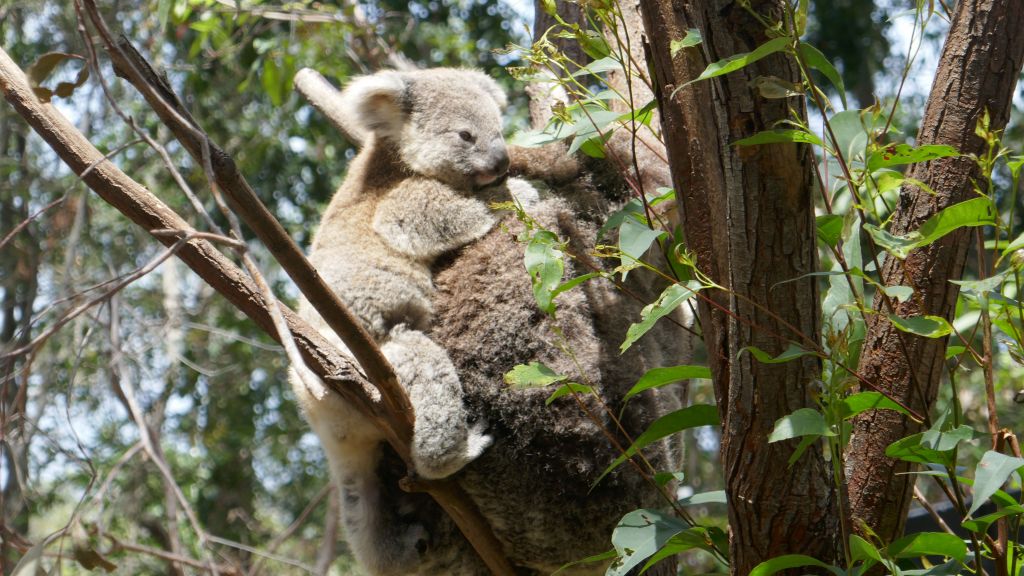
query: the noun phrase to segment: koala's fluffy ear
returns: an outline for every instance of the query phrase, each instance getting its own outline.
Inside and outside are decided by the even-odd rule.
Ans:
[[[398,137],[407,114],[405,103],[409,86],[408,82],[401,73],[393,71],[383,71],[375,74],[356,78],[342,91],[341,100],[347,116],[361,129],[382,136]]]
[[[480,88],[493,98],[501,110],[505,109],[507,105],[507,96],[505,92],[498,83],[497,81],[482,72],[473,71],[473,75]]]

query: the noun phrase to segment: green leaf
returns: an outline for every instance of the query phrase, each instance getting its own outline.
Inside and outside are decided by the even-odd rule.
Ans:
[[[727,504],[727,497],[724,490],[715,490],[691,495],[691,496],[679,499],[677,503],[682,506],[691,505],[718,504]]]
[[[842,216],[831,214],[816,216],[817,237],[825,244],[831,247],[835,248],[842,236],[843,224],[844,224]]]
[[[911,235],[903,236],[896,236],[869,223],[866,223],[861,227],[868,232],[875,244],[881,247],[891,254],[901,259],[906,258],[910,251],[919,246],[920,237]]]
[[[568,377],[564,375],[558,374],[542,363],[536,362],[532,362],[526,366],[521,364],[516,366],[504,376],[504,381],[514,389],[526,389],[530,388],[543,387],[566,380]]]
[[[654,479],[658,486],[664,486],[674,480],[681,482],[683,481],[685,476],[683,472],[659,472],[654,475]]]
[[[933,428],[922,432],[921,445],[926,448],[941,452],[952,451],[960,442],[972,440],[975,436],[975,431],[971,427],[964,425],[957,426],[959,427],[944,430],[940,428]]]
[[[979,280],[950,280],[950,282],[961,286],[962,291],[982,296],[992,292],[998,292],[1000,287],[1005,280],[1006,276],[1005,274],[997,274],[985,279]]]
[[[790,343],[786,350],[781,353],[777,356],[773,357],[768,353],[754,346],[749,346],[741,349],[740,352],[749,351],[760,363],[772,364],[785,363],[800,357],[810,355],[816,355],[814,351],[807,350],[794,343]]]
[[[953,466],[954,460],[951,451],[942,452],[922,446],[921,441],[924,433],[918,433],[896,441],[887,447],[885,453],[888,457],[916,463],[931,464],[940,464],[946,466]]]
[[[561,386],[545,400],[545,405],[550,405],[555,400],[564,396],[571,395],[574,393],[583,394],[588,394],[593,392],[593,387],[573,382],[571,382]]]
[[[623,517],[612,533],[612,541],[619,558],[607,569],[606,576],[624,576],[633,568],[656,553],[668,543],[670,539],[688,529],[687,525],[675,517],[656,510],[641,509],[630,512]]]
[[[948,346],[945,355],[945,359],[950,359],[961,354],[966,351],[966,347],[961,345],[955,345],[953,346]]]
[[[614,549],[579,560],[568,563],[560,567],[550,575],[554,576],[572,567],[581,565],[607,561],[617,557],[618,555]]]
[[[687,29],[687,32],[684,38],[679,40],[672,40],[670,43],[670,53],[673,58],[681,50],[690,47],[698,45],[702,42],[702,37],[700,31],[695,28]]]
[[[656,240],[666,235],[664,231],[652,229],[647,225],[630,216],[623,220],[619,230],[619,249],[622,254],[621,261],[622,265],[627,266],[635,264],[639,261]]]
[[[808,17],[809,4],[809,0],[799,0],[796,11],[794,15],[794,21],[796,32],[796,36],[799,37],[803,35],[806,29]]]
[[[882,561],[881,554],[874,545],[855,534],[851,534],[849,540],[849,547],[851,554],[852,560],[857,561],[873,561],[878,562]]]
[[[891,298],[895,298],[900,303],[907,301],[913,294],[913,288],[906,286],[883,286],[881,288],[884,293]]]
[[[795,129],[772,129],[759,132],[749,137],[736,141],[736,145],[744,146],[764,144],[789,142],[808,143],[820,146],[823,146],[822,140],[815,135],[807,131]]]
[[[623,353],[652,328],[659,319],[673,312],[689,298],[695,294],[699,287],[695,289],[681,284],[673,284],[664,290],[655,302],[644,307],[641,312],[641,321],[630,325],[625,339],[620,347],[620,353]]]
[[[593,278],[601,276],[599,272],[591,272],[571,279],[562,283],[552,291],[552,298],[556,297],[560,294],[571,289],[584,282]]]
[[[839,568],[835,566],[827,564],[815,558],[809,556],[797,554],[793,554],[776,557],[761,563],[750,572],[749,576],[768,576],[787,569],[808,566],[812,566],[825,569],[838,576],[844,576],[844,572]]]
[[[647,223],[643,202],[638,198],[633,198],[620,209],[610,215],[598,231],[598,239],[602,238],[608,231],[620,228],[624,221],[629,218],[633,218],[642,223]],[[657,191],[660,195],[648,195],[647,200],[649,205],[654,206],[669,200],[673,200],[675,196],[674,189],[670,188],[659,188]]]
[[[868,410],[879,409],[884,409],[893,410],[909,416],[909,412],[903,407],[879,392],[873,391],[867,391],[850,395],[842,401],[843,405],[841,410],[842,418],[848,419]]]
[[[959,228],[989,225],[995,225],[997,214],[994,203],[988,197],[978,197],[948,207],[929,218],[918,231],[921,236],[920,246],[927,245]]]
[[[778,419],[768,439],[769,443],[781,441],[804,436],[836,436],[828,425],[822,413],[810,408],[801,408],[788,415]]]
[[[847,105],[845,87],[841,76],[836,69],[824,54],[814,46],[805,42],[800,42],[799,47],[800,54],[807,66],[820,72],[833,84],[841,99],[844,109]]]
[[[524,257],[524,264],[531,278],[535,299],[539,308],[549,315],[553,315],[555,311],[554,298],[554,291],[561,285],[564,272],[563,252],[559,249],[558,237],[550,231],[542,230],[535,233],[529,240]]]
[[[704,404],[697,404],[670,413],[657,419],[618,457],[606,468],[593,484],[595,486],[608,474],[628,459],[647,446],[663,438],[687,429],[703,426],[720,424],[716,406]]]
[[[611,50],[607,42],[604,38],[598,31],[590,29],[579,29],[576,33],[576,38],[580,46],[587,55],[596,60],[609,56],[611,52]]]
[[[699,77],[687,84],[723,75],[740,69],[769,55],[786,49],[791,41],[789,37],[780,37],[768,41],[751,52],[736,54],[711,64],[703,71]]]
[[[907,144],[892,144],[878,150],[873,151],[868,158],[867,169],[872,172],[879,168],[916,163],[949,157],[959,157],[959,153],[954,147],[945,145],[926,145],[918,147],[913,147]]]
[[[589,74],[597,75],[606,72],[617,70],[622,70],[623,66],[621,62],[613,57],[609,56],[594,61],[571,74],[574,77]]]
[[[958,536],[952,534],[935,532],[923,532],[901,538],[891,543],[886,550],[888,556],[896,558],[915,558],[932,555],[954,558],[962,562],[967,556],[967,547],[963,540]]]
[[[949,322],[942,317],[930,315],[903,318],[893,315],[888,315],[888,318],[896,328],[902,331],[929,338],[941,338],[951,333],[953,329]]]
[[[556,142],[565,137],[549,131],[546,128],[541,130],[518,131],[506,141],[508,144],[527,148],[537,147]]]
[[[703,527],[695,526],[687,529],[675,535],[671,538],[654,554],[650,557],[641,570],[640,574],[644,573],[650,568],[662,560],[680,553],[684,551],[696,548],[705,549],[710,549],[712,541],[708,533],[708,529]]]
[[[1016,472],[1020,475],[1024,466],[1024,459],[1010,456],[989,449],[983,456],[976,469],[973,501],[967,516],[972,516],[977,509],[986,501],[1005,483],[1012,473]]]
[[[795,83],[773,75],[763,75],[755,78],[750,82],[750,86],[754,89],[759,96],[766,99],[781,99],[790,98],[796,96],[802,96],[805,94],[802,83]]]
[[[679,366],[655,368],[647,371],[627,393],[623,398],[623,404],[641,392],[684,380],[699,378],[704,379],[711,379],[711,374],[709,368],[701,366],[683,365]]]
[[[1024,515],[1024,508],[1020,505],[1014,505],[997,510],[998,511],[982,516],[972,520],[965,520],[961,522],[961,526],[968,530],[975,532],[983,533],[987,532],[990,525],[1000,519],[1009,516],[1017,516]]]
[[[607,132],[602,135],[595,136],[590,138],[583,138],[581,135],[574,138],[569,148],[568,154],[573,155],[577,150],[583,153],[588,157],[600,159],[605,158],[604,145],[607,140],[611,136],[611,132]]]

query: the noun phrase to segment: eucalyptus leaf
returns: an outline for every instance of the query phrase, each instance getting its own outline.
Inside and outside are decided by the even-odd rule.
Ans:
[[[810,408],[801,408],[788,415],[778,419],[768,439],[769,443],[781,441],[804,436],[836,436],[835,432],[831,430],[822,413]]]
[[[962,538],[953,534],[937,532],[923,532],[901,538],[891,543],[886,549],[888,556],[896,558],[918,558],[922,556],[937,555],[953,558],[962,561],[966,558],[967,548]]]
[[[799,45],[800,54],[807,66],[820,72],[832,83],[840,97],[844,108],[848,107],[847,106],[845,87],[841,76],[836,69],[824,54],[814,46],[803,41]]]
[[[574,394],[589,394],[593,392],[593,387],[573,382],[570,382],[561,386],[546,399],[545,405],[549,405],[557,399],[565,396],[569,396]]]
[[[790,343],[786,350],[785,350],[777,356],[772,356],[768,353],[754,346],[749,346],[744,348],[739,352],[747,351],[751,353],[759,362],[769,364],[785,363],[800,357],[810,355],[816,355],[815,352],[805,349],[794,343]]]
[[[595,486],[608,474],[638,452],[649,445],[663,438],[687,429],[703,426],[720,424],[716,407],[708,404],[696,404],[670,413],[655,420],[642,434],[638,436],[630,446],[605,469],[593,484]]]
[[[699,77],[687,84],[723,75],[740,69],[767,56],[786,49],[792,40],[787,37],[779,37],[766,42],[750,52],[737,54],[710,64]]]
[[[666,288],[655,302],[644,307],[641,312],[641,321],[630,325],[625,339],[620,347],[620,353],[624,353],[628,349],[654,326],[659,319],[673,312],[700,289],[700,285],[689,284],[691,285],[673,284]]]
[[[754,568],[749,574],[749,576],[769,576],[778,572],[792,568],[797,568],[811,566],[825,569],[837,576],[845,576],[845,573],[838,567],[830,565],[810,556],[794,554],[776,557],[761,563]]]
[[[504,381],[514,389],[525,389],[530,388],[543,387],[566,380],[569,377],[557,373],[542,363],[536,362],[532,362],[526,365],[521,364],[516,366],[504,376]]]
[[[843,217],[835,214],[826,214],[828,215],[817,216],[816,221],[817,235],[819,240],[831,247],[835,248],[842,236],[843,226]]]
[[[842,400],[843,404],[841,414],[844,419],[848,419],[868,410],[885,409],[896,411],[909,416],[910,414],[906,409],[877,391],[866,391],[850,395]]]
[[[624,576],[631,570],[655,554],[669,542],[673,537],[689,528],[685,523],[671,515],[655,510],[639,509],[626,514],[612,532],[612,541],[619,558],[609,567],[606,576]]]
[[[692,28],[687,30],[686,35],[681,40],[672,40],[670,43],[670,53],[673,57],[681,50],[690,47],[698,45],[702,42],[702,37],[699,29]]]
[[[978,509],[985,502],[1003,485],[1014,472],[1021,474],[1021,469],[1024,465],[1024,458],[1012,457],[990,449],[983,456],[976,469],[973,501],[967,516],[972,516]]]
[[[530,275],[535,299],[540,309],[550,315],[554,314],[555,310],[554,300],[554,291],[561,285],[564,272],[563,254],[559,247],[559,242],[557,236],[551,232],[542,229],[531,236],[527,245],[524,257],[524,262],[526,269]]]
[[[953,328],[948,321],[941,317],[932,315],[918,316],[908,318],[904,318],[893,315],[887,315],[888,318],[896,328],[902,331],[929,338],[940,338],[946,336],[952,332]]]
[[[879,168],[916,163],[949,157],[959,157],[959,153],[954,147],[946,145],[925,145],[918,147],[914,147],[907,144],[892,144],[871,153],[868,159],[867,167],[870,172]]]
[[[711,379],[711,374],[709,368],[701,366],[682,365],[678,366],[654,368],[646,372],[626,394],[621,401],[624,403],[641,392],[654,388],[681,381],[698,378],[705,379]]]
[[[759,132],[749,137],[736,141],[735,144],[741,146],[745,146],[774,143],[784,143],[788,142],[807,143],[813,144],[819,146],[823,146],[822,141],[814,134],[803,130],[793,129],[772,129]]]

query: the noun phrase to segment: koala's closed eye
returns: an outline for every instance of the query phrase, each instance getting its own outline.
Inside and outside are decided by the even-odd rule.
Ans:
[[[476,140],[476,136],[470,132],[466,130],[462,130],[458,132],[458,136],[464,141],[470,143],[474,143]]]

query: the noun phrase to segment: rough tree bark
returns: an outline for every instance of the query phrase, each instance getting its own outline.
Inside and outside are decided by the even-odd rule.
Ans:
[[[784,464],[794,450],[794,443],[766,443],[776,419],[812,404],[810,394],[822,368],[813,356],[783,364],[760,364],[741,349],[751,345],[777,355],[793,340],[806,346],[818,343],[820,315],[816,282],[803,276],[818,269],[812,195],[813,157],[808,147],[791,143],[738,148],[731,142],[768,128],[786,116],[792,101],[760,99],[749,86],[754,77],[770,75],[798,82],[796,64],[777,54],[713,82],[702,82],[675,90],[702,71],[707,63],[753,49],[767,40],[764,29],[738,3],[725,1],[641,0],[672,174],[681,206],[688,247],[695,253],[700,269],[726,290],[709,293],[699,307],[722,424],[722,454],[729,505],[731,571],[745,575],[760,562],[781,554],[802,553],[830,562],[839,557],[837,500],[822,453],[812,448],[789,469]],[[671,53],[669,42],[683,38],[688,27],[701,30],[706,61],[697,49]],[[782,1],[751,2],[753,10],[781,21]]]
[[[890,232],[899,235],[918,228],[926,219],[950,205],[970,199],[974,195],[972,184],[978,176],[977,163],[966,155],[983,153],[985,144],[974,132],[979,119],[988,109],[993,130],[1003,129],[1009,118],[1013,93],[1024,59],[1024,4],[1019,0],[965,0],[957,3],[916,143],[952,145],[965,155],[914,165],[908,176],[928,184],[934,195],[909,184],[903,187]],[[864,524],[885,541],[901,536],[915,477],[906,474],[909,464],[884,457],[887,445],[919,430],[921,426],[890,411],[876,411],[857,418],[847,454],[847,471],[854,526]],[[897,332],[883,314],[868,315],[868,328],[858,372],[921,414],[933,405],[944,369],[945,340],[921,338]],[[963,228],[926,247],[913,252],[903,261],[888,256],[882,268],[882,279],[887,286],[908,285],[914,288],[914,297],[894,307],[898,316],[937,315],[951,320],[959,287],[949,281],[961,278],[973,232]],[[890,312],[878,297],[872,307],[882,313]]]

